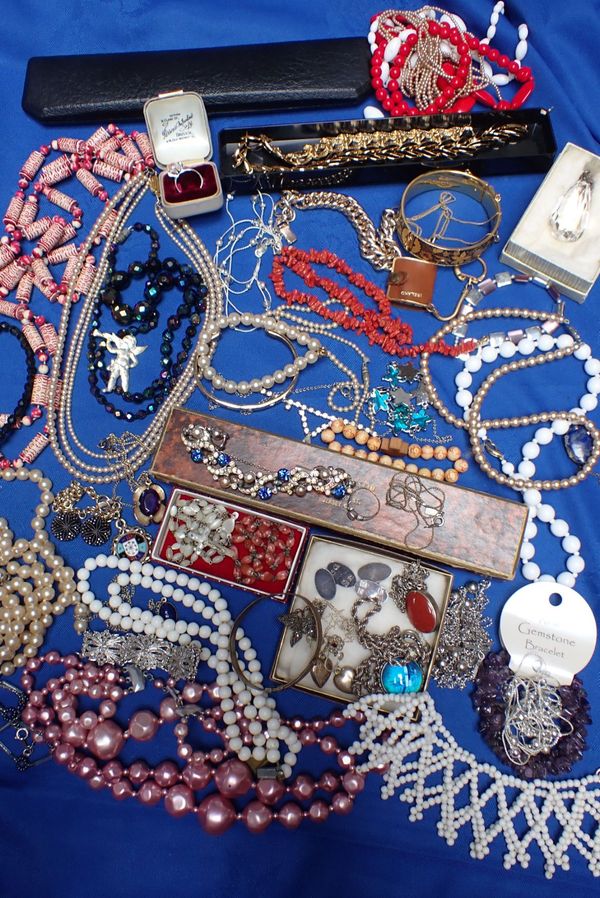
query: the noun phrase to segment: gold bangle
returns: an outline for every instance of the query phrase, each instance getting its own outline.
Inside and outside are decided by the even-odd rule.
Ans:
[[[497,239],[501,216],[500,197],[489,183],[467,172],[448,170],[441,170],[420,175],[410,182],[404,191],[396,218],[396,230],[405,249],[416,257],[439,265],[457,267],[479,259],[488,246]],[[455,190],[468,196],[480,203],[486,211],[491,230],[480,240],[457,249],[440,246],[416,233],[411,227],[406,212],[406,204],[415,197],[432,189]]]

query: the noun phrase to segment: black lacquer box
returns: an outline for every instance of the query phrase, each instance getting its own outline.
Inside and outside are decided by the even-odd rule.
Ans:
[[[274,126],[254,125],[250,128],[226,129],[219,133],[219,167],[225,189],[248,193],[256,189],[272,190],[369,184],[411,179],[425,170],[438,168],[469,169],[472,173],[483,176],[513,173],[546,172],[552,164],[557,147],[549,113],[545,108],[474,113],[424,115],[379,119],[302,123]],[[434,159],[409,153],[403,158],[380,161],[354,161],[331,165],[318,163],[281,170],[282,163],[260,148],[252,150],[247,158],[254,171],[248,172],[234,165],[234,155],[245,135],[263,136],[283,154],[296,153],[324,138],[336,138],[342,135],[358,135],[418,131],[423,132],[460,127],[472,127],[475,136],[489,134],[490,130],[512,125],[519,126],[520,136],[498,145],[476,148],[457,154],[441,155]],[[264,164],[278,166],[276,171],[261,171]]]

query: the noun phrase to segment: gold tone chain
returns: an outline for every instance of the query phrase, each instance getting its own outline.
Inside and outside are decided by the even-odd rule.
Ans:
[[[300,151],[286,153],[263,134],[258,135],[244,134],[232,158],[233,166],[241,169],[247,174],[263,172],[283,172],[291,170],[319,170],[359,164],[395,162],[410,160],[429,162],[442,159],[453,160],[516,142],[527,134],[527,126],[520,124],[501,124],[478,132],[470,125],[454,126],[446,128],[423,129],[413,128],[407,131],[380,131],[368,133],[344,133],[320,138],[316,143],[306,143]],[[250,155],[260,153],[270,157],[273,161],[262,159],[250,161]]]

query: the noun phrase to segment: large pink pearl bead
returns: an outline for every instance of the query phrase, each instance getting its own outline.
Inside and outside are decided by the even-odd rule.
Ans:
[[[62,730],[57,723],[51,723],[44,731],[44,739],[48,742],[58,742],[62,735]]]
[[[211,835],[220,835],[227,831],[233,824],[236,819],[236,813],[235,808],[231,801],[219,794],[213,794],[204,799],[199,806],[197,814],[199,822],[204,831]]]
[[[264,804],[260,801],[251,801],[244,809],[242,813],[242,818],[249,831],[256,834],[263,832],[270,824],[274,813]]]
[[[131,718],[128,729],[131,737],[139,741],[149,741],[155,736],[159,726],[158,718],[152,711],[143,709],[134,713]]]
[[[59,743],[55,748],[53,752],[53,758],[58,764],[67,765],[73,759],[75,752],[74,748],[72,745],[65,743]]]
[[[64,728],[62,732],[62,737],[64,741],[76,747],[80,747],[85,742],[87,735],[86,731],[79,722],[75,721]]]
[[[337,776],[330,771],[326,771],[321,777],[318,784],[324,791],[330,792],[334,792],[338,788],[339,784],[339,780]]]
[[[349,814],[353,808],[353,801],[348,794],[341,792],[337,792],[332,799],[332,811],[337,814],[344,815]]]
[[[275,779],[260,779],[256,786],[256,795],[258,799],[268,805],[274,804],[284,797],[285,793],[285,786],[279,781]]]
[[[309,776],[301,773],[297,778],[291,789],[291,793],[295,798],[303,800],[309,800],[313,796],[316,787],[314,780]]]
[[[296,829],[301,823],[303,818],[302,809],[296,804],[292,802],[288,802],[279,810],[277,818],[283,827],[290,830]]]
[[[342,768],[347,769],[351,767],[354,762],[353,756],[346,750],[343,750],[338,753],[336,757],[338,765]]]
[[[174,762],[168,761],[163,761],[155,769],[154,776],[157,783],[163,788],[167,788],[172,786],[177,782],[179,773],[179,768]]]
[[[203,688],[201,684],[191,682],[185,683],[182,693],[183,702],[194,704],[198,703],[201,699],[203,694]]]
[[[313,802],[308,810],[309,819],[316,823],[320,823],[325,822],[329,815],[329,807],[323,800],[318,800]]]
[[[362,774],[355,772],[347,772],[342,778],[342,783],[345,789],[350,795],[354,795],[362,791],[365,786],[365,779]]]
[[[127,779],[120,779],[111,784],[111,790],[113,797],[117,800],[124,800],[133,796],[134,792],[132,785]]]
[[[162,797],[162,788],[153,780],[146,780],[138,790],[137,795],[138,800],[145,805],[152,806],[157,804]]]
[[[233,797],[245,795],[252,785],[253,779],[251,770],[246,764],[238,760],[234,759],[221,764],[216,770],[214,774],[214,781],[216,786],[221,794],[228,797]]]
[[[97,724],[98,720],[97,714],[94,712],[89,710],[82,713],[80,718],[80,722],[82,726],[86,729],[90,730]]]
[[[182,817],[194,810],[194,795],[191,789],[187,786],[182,784],[178,784],[169,789],[165,797],[164,803],[166,811],[171,815],[175,817]]]
[[[117,760],[113,760],[105,764],[102,770],[103,775],[106,781],[110,783],[119,779],[123,776],[123,765]]]
[[[327,735],[321,739],[320,747],[324,754],[331,754],[335,753],[338,749],[338,744],[336,740],[333,736]]]
[[[315,732],[311,728],[307,728],[300,732],[299,737],[300,741],[304,746],[313,745],[317,742],[317,738]]]
[[[107,720],[96,724],[90,731],[88,735],[88,748],[94,755],[102,760],[110,760],[117,756],[125,742],[121,727],[112,720]]]
[[[177,712],[177,705],[175,701],[171,696],[162,700],[159,707],[160,718],[169,723],[170,722],[181,719]]]
[[[95,761],[91,758],[84,758],[77,764],[77,775],[84,779],[89,779],[97,773],[97,766]]]
[[[104,788],[106,784],[104,778],[100,772],[98,772],[89,777],[88,783],[92,789],[97,790]]]
[[[196,761],[192,760],[186,766],[183,771],[182,777],[184,782],[192,789],[197,790],[201,790],[209,783],[212,778],[212,769],[202,761]]]

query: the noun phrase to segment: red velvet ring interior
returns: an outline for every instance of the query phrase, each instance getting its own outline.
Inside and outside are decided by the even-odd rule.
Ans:
[[[175,541],[173,532],[167,529],[161,544],[156,547],[152,555],[168,565],[202,574],[220,581],[247,588],[252,591],[274,596],[284,592],[289,588],[307,532],[304,528],[283,520],[239,509],[235,506],[224,505],[229,512],[237,511],[239,516],[232,534],[232,546],[238,555],[236,559],[225,557],[220,563],[211,565],[199,559],[189,566],[169,560],[166,553]],[[181,493],[179,499],[190,501],[196,497],[193,493]],[[173,498],[169,504],[168,517]],[[274,538],[269,542],[270,534]]]
[[[168,173],[165,173],[162,179],[164,198],[167,203],[174,204],[210,197],[219,192],[215,165],[210,163],[205,163],[185,170],[176,178]]]

